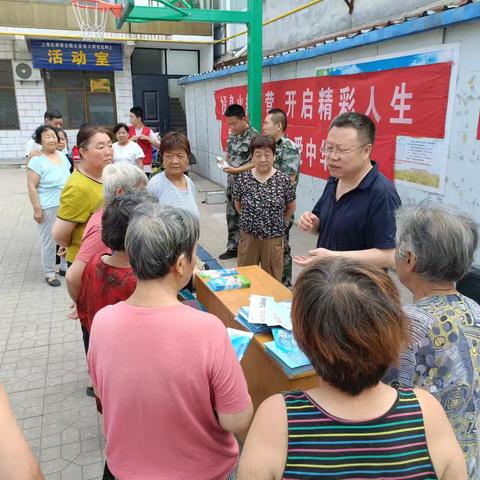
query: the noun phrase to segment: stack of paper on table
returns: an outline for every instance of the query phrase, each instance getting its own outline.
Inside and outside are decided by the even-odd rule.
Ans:
[[[235,318],[237,322],[244,326],[248,330],[254,334],[262,334],[270,332],[270,328],[268,325],[251,323],[248,321],[249,317],[249,307],[241,307],[238,313]]]
[[[313,368],[308,359],[300,349],[292,333],[291,312],[291,301],[276,303],[273,297],[256,295],[251,295],[250,300],[250,306],[241,308],[237,316],[237,320],[243,325],[251,331],[255,333],[260,333],[259,330],[264,333],[266,329],[271,329],[275,341],[267,342],[264,345],[266,353],[276,360],[280,365],[287,375],[291,376],[306,372],[312,371]],[[248,313],[248,320],[245,318]]]
[[[250,302],[248,322],[252,324],[262,324],[270,327],[275,326],[280,326],[288,330],[292,330],[291,317],[291,302],[287,301],[278,303],[270,296],[250,295]]]

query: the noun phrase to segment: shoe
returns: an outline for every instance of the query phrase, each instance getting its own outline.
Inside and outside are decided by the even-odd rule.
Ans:
[[[86,394],[87,396],[95,398],[95,395],[93,386],[87,386],[86,390]]]
[[[224,260],[232,259],[237,257],[237,250],[226,249],[228,250],[219,256],[219,259]]]
[[[60,269],[59,268],[58,274],[63,277],[67,276],[66,275],[66,270]]]
[[[61,283],[57,278],[53,277],[51,278],[47,278],[45,279],[48,285],[53,287],[57,287],[61,285]]]

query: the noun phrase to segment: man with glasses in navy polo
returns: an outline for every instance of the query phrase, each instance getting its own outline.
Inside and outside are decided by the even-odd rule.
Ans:
[[[308,266],[326,257],[339,256],[358,260],[385,268],[393,266],[395,247],[395,210],[402,204],[393,183],[380,172],[377,165],[370,157],[375,138],[375,124],[368,116],[354,112],[348,112],[340,115],[331,122],[324,150],[330,175],[322,195],[312,211],[303,213],[299,220],[299,228],[305,231],[319,234],[316,249],[309,251],[307,256],[295,256],[293,261],[302,266]]]

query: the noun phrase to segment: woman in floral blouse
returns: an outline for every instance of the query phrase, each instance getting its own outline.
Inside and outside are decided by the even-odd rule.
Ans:
[[[400,280],[414,295],[414,304],[404,307],[411,320],[411,345],[402,353],[399,368],[392,369],[385,381],[398,383],[402,386],[424,388],[437,398],[445,410],[465,455],[470,480],[480,480],[480,306],[473,300],[460,294],[455,285],[470,269],[478,242],[478,230],[472,219],[461,213],[440,204],[423,203],[417,206],[401,208],[397,213],[397,240],[396,267]]]
[[[234,185],[233,197],[235,202],[235,206],[240,215],[240,240],[238,250],[238,266],[255,265],[261,264],[262,269],[281,282],[283,267],[283,244],[286,227],[295,210],[295,195],[289,178],[273,167],[276,143],[273,137],[258,136],[251,139],[250,150],[254,168],[238,176]]]

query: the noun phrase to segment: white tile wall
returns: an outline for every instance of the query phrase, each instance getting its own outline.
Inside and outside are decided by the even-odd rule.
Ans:
[[[43,114],[47,108],[44,84],[43,80],[38,82],[15,82],[15,87],[20,127],[19,130],[0,130],[0,163],[18,163],[23,161],[25,146],[36,127],[43,123]],[[128,113],[133,103],[131,72],[129,58],[124,58],[124,71],[114,71],[116,97],[117,117],[119,121],[128,121]],[[14,43],[10,40],[0,40],[0,59],[17,59],[30,60],[31,56],[14,52]],[[75,143],[77,130],[66,130],[71,146]]]
[[[114,72],[116,96],[117,118],[119,122],[128,122],[129,118],[128,116],[130,108],[133,106],[133,98],[132,83],[130,61],[130,57],[124,57],[123,66],[123,70]]]

